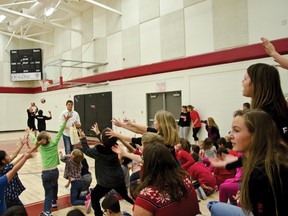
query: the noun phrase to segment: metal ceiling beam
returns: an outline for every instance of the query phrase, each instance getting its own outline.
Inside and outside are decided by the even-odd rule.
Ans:
[[[2,31],[0,31],[0,34],[2,34],[13,37],[18,39],[29,40],[27,41],[37,42],[39,43],[53,46],[55,44],[46,41],[38,40],[33,38],[25,37],[27,36],[22,36],[6,32]]]
[[[33,16],[19,12],[12,10],[6,8],[0,7],[0,11],[2,11],[13,14],[24,17],[29,19],[36,20],[37,18]]]
[[[16,2],[8,4],[0,4],[1,7],[12,6],[24,4],[33,3],[37,2],[37,0],[30,0],[28,1]]]
[[[119,11],[107,6],[107,5],[102,4],[98,2],[91,0],[84,0],[87,2],[92,4],[103,8],[110,11],[115,13],[119,15],[122,15],[122,12]]]

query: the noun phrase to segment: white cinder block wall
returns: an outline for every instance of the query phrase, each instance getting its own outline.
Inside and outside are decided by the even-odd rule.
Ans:
[[[79,17],[75,17],[64,25],[82,30],[82,34],[60,29],[46,35],[42,35],[39,39],[54,43],[54,46],[40,44],[13,39],[7,50],[38,47],[42,48],[44,64],[60,58],[74,60],[104,62],[108,64],[99,68],[100,73],[107,72],[159,62],[172,59],[181,58],[254,43],[259,43],[261,36],[265,36],[272,40],[288,36],[287,14],[288,0],[279,0],[276,5],[273,1],[265,0],[248,0],[244,1],[230,0],[199,0],[132,0],[112,1],[98,1],[123,12],[122,17],[97,7],[92,7]],[[230,128],[233,112],[242,107],[242,103],[251,100],[242,96],[241,82],[246,69],[251,64],[259,62],[273,63],[271,58],[255,60],[168,73],[115,81],[106,86],[91,88],[79,87],[31,95],[19,94],[0,94],[0,131],[19,130],[26,128],[27,115],[26,111],[31,101],[35,101],[44,112],[52,111],[53,119],[47,122],[47,129],[57,131],[59,127],[58,116],[65,107],[66,100],[73,99],[74,95],[108,91],[112,91],[113,109],[113,116],[117,118],[127,117],[135,120],[140,123],[145,123],[147,118],[146,101],[146,93],[157,92],[157,83],[165,81],[166,91],[182,90],[182,101],[184,105],[193,104],[204,119],[211,116],[215,119],[220,128],[221,135],[226,135]],[[10,78],[10,61],[9,52],[4,50],[9,38],[6,36],[0,35],[0,69],[0,86],[29,87],[38,85],[38,82],[19,82],[11,83]],[[62,74],[65,81],[95,74],[91,70],[63,69]],[[288,94],[288,72],[280,68],[283,91]],[[56,68],[46,67],[47,76],[57,80],[60,71]],[[47,99],[46,104],[42,105],[39,100],[43,97]],[[203,128],[201,135],[203,139],[206,134]],[[273,16],[266,15],[273,11]]]

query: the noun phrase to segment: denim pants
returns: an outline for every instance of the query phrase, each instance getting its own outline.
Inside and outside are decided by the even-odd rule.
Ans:
[[[248,213],[244,212],[242,208],[237,206],[225,203],[214,201],[210,201],[207,205],[207,206],[211,213],[211,216],[253,216],[253,213],[251,212]]]
[[[59,172],[58,168],[56,168],[52,170],[44,170],[43,169],[41,179],[42,177],[42,182],[44,189],[45,193],[44,206],[44,211],[47,212],[51,212],[51,204],[52,200],[57,200],[58,188],[58,184]]]
[[[81,192],[83,184],[83,181],[81,180],[75,180],[71,181],[70,195],[70,199],[71,205],[75,206],[76,205],[84,205],[85,203],[86,197],[81,197],[83,198],[79,197],[79,196]]]
[[[65,135],[63,135],[63,140],[64,144],[65,152],[66,155],[71,153],[73,149],[73,145],[71,143],[70,137]]]

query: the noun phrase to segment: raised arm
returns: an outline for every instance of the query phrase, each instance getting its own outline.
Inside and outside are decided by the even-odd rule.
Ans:
[[[111,120],[114,125],[118,127],[122,127],[122,128],[126,129],[135,133],[142,134],[146,132],[147,130],[147,126],[135,123],[129,120],[126,122],[122,122],[114,118]]]
[[[268,55],[274,58],[274,62],[275,61],[280,64],[281,67],[287,69],[288,69],[288,58],[286,58],[278,53],[275,48],[273,44],[267,39],[263,37],[262,36],[261,40],[265,50]]]
[[[31,153],[27,152],[28,153],[25,153],[19,162],[6,174],[8,181],[9,183],[13,177],[21,167],[25,164],[26,160],[32,157]]]
[[[10,156],[11,162],[15,159],[20,152],[24,145],[28,143],[26,142],[29,142],[28,135],[26,136],[22,137],[24,138],[19,138],[20,142],[19,146],[18,147],[15,152],[11,155]]]
[[[124,138],[125,138],[124,136],[116,132],[109,128],[107,132],[106,131],[106,135],[110,136],[111,137],[117,137],[123,145],[127,148],[129,152],[134,153],[136,149],[131,146]],[[130,139],[131,141],[131,138]]]

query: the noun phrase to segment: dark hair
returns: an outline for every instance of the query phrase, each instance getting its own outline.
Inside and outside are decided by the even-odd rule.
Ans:
[[[67,100],[66,105],[69,103],[70,103],[74,104],[72,100]]]
[[[246,108],[250,109],[250,103],[246,102],[242,104],[244,105],[242,106],[248,107]]]
[[[213,146],[213,142],[212,139],[208,138],[205,138],[204,142],[203,140],[203,150],[208,150]]]
[[[196,163],[197,162],[198,162],[200,157],[199,154],[193,152],[191,155]]]
[[[217,145],[222,144],[225,146],[225,145],[227,142],[225,138],[224,137],[220,137],[217,141]]]
[[[181,107],[184,108],[187,112],[187,107],[188,106],[184,105]]]
[[[140,184],[141,183],[137,180],[130,182],[129,189],[130,195],[133,200],[136,200],[137,196],[138,196],[139,192],[137,188],[138,188]]]
[[[198,145],[194,144],[192,146],[191,144],[192,151],[197,154],[199,154],[200,150],[200,147]]]
[[[219,147],[216,153],[218,155],[222,156],[223,152],[224,154],[228,154],[228,152],[226,148],[221,147],[220,149]]]
[[[28,214],[24,206],[22,205],[15,205],[11,207],[6,210],[2,215],[3,216],[28,216]]]
[[[108,210],[109,210],[114,213],[119,213],[120,211],[120,205],[118,199],[112,195],[109,195],[105,197],[102,203],[102,207],[105,211]]]
[[[117,141],[117,137],[111,137],[107,135],[106,134],[107,130],[108,132],[108,128],[104,129],[101,133],[102,144],[107,148],[111,149],[111,147],[115,145]]]
[[[230,141],[225,144],[225,148],[227,148],[231,150],[233,149],[233,146],[231,141]]]
[[[133,161],[129,158],[122,156],[121,159],[121,164],[126,166],[131,162]]]
[[[42,116],[43,114],[43,110],[39,110],[38,113],[38,115]]]
[[[179,167],[179,165],[175,159],[172,155],[167,147],[159,143],[154,144],[145,146],[143,153],[143,161],[144,159],[143,168],[143,173],[141,177],[141,183],[137,190],[140,191],[148,186],[154,186],[161,193],[165,191],[172,199],[177,201],[187,196],[187,189],[184,183],[183,178],[185,176],[190,179],[191,178],[188,173],[185,172],[183,168]],[[169,187],[166,186],[169,185]]]
[[[180,137],[180,141],[182,149],[188,152],[189,153],[190,153],[190,149],[191,147],[190,143],[187,139],[181,138]]]
[[[85,216],[85,214],[79,209],[72,209],[74,210],[70,210],[67,214],[66,216]]]
[[[187,108],[193,110],[194,108],[194,106],[190,105],[188,105]]]
[[[6,152],[3,150],[0,150],[0,166],[2,166],[6,164],[1,161],[4,160],[6,155]]]

